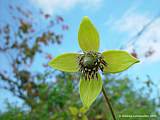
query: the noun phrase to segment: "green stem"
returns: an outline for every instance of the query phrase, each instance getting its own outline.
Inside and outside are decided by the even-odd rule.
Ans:
[[[102,92],[105,99],[108,105],[112,115],[113,119],[114,120],[116,120],[116,117],[114,113],[113,109],[109,100],[107,96],[107,94],[104,87],[102,85]]]

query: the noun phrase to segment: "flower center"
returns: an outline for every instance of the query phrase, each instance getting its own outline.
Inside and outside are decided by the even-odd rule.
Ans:
[[[86,55],[83,59],[83,65],[88,68],[93,68],[95,64],[96,60],[96,58],[94,56],[90,55]]]
[[[86,80],[90,80],[91,78],[94,79],[96,77],[98,80],[98,72],[99,68],[103,73],[104,66],[106,66],[107,65],[105,61],[104,61],[102,56],[101,54],[97,52],[90,51],[88,52],[84,52],[86,53],[82,54],[78,57],[79,59],[78,58],[79,62],[79,70],[85,78]]]

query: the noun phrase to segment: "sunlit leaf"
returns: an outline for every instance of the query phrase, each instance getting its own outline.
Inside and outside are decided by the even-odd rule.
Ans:
[[[94,78],[96,79],[86,80],[82,77],[81,76],[79,89],[80,93],[80,97],[84,106],[88,108],[90,107],[90,106],[95,100],[101,91],[102,87],[102,80],[100,76],[101,75],[98,75],[98,79]]]
[[[79,111],[78,110],[76,107],[69,107],[69,109],[72,115],[77,115]]]
[[[84,106],[80,108],[80,112],[82,113],[86,113],[88,111],[88,107],[84,107]]]
[[[78,34],[78,39],[80,48],[84,51],[98,51],[99,47],[99,35],[96,29],[87,16],[85,16],[82,21],[80,25],[79,31]]]
[[[85,114],[83,117],[82,115],[82,120],[88,120],[87,116]]]
[[[60,55],[59,56],[53,59],[49,62],[49,66],[54,67],[52,68],[56,69],[67,72],[77,72],[78,70],[78,63],[77,58],[79,54],[75,53],[68,53]]]
[[[127,52],[126,51],[118,50],[108,50],[110,51],[106,51],[102,53],[103,56],[105,61],[107,62],[107,67],[104,68],[104,72],[116,73],[119,72],[123,71],[127,69],[134,64],[139,62],[139,60],[134,57]]]

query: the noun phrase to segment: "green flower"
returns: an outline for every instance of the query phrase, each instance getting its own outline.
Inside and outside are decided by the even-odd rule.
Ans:
[[[98,70],[100,70],[105,73],[116,73],[121,72],[127,69],[131,66],[139,61],[131,55],[125,51],[119,50],[111,50],[105,51],[101,53],[98,52],[99,48],[99,35],[96,29],[87,16],[85,16],[81,22],[78,34],[78,39],[79,45],[83,52],[82,54],[74,53],[66,53],[58,56],[49,62],[49,66],[54,67],[52,68],[67,72],[80,72],[81,74],[79,88],[80,93],[80,97],[84,106],[88,108],[89,108],[91,104],[95,101],[96,97],[98,96],[102,89],[102,80]]]

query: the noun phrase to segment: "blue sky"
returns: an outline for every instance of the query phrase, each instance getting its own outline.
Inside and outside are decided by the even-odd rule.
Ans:
[[[61,46],[55,45],[47,49],[49,51],[55,55],[53,56],[66,52],[72,52],[72,51],[76,52],[80,50],[77,40],[77,36],[79,24],[83,17],[84,16],[89,16],[89,17],[95,25],[100,35],[101,45],[100,50],[102,51],[110,49],[119,49],[123,45],[125,46],[125,50],[129,51],[133,48],[136,47],[137,52],[139,53],[139,57],[142,63],[136,65],[125,72],[125,73],[134,78],[138,76],[143,80],[138,82],[142,83],[147,74],[151,76],[152,80],[157,84],[160,84],[160,74],[159,70],[160,66],[160,48],[159,50],[160,42],[160,17],[157,18],[145,31],[138,39],[134,46],[128,44],[129,39],[134,41],[134,37],[142,28],[145,25],[160,13],[160,0],[133,0],[135,1],[129,0],[27,0],[19,1],[21,0],[16,0],[11,4],[17,4],[30,9],[34,12],[38,10],[40,7],[43,11],[52,15],[60,15],[64,17],[65,21],[69,26],[69,31],[64,33],[64,38],[63,42]],[[11,22],[9,18],[9,14],[7,11],[7,6],[10,1],[8,0],[0,0],[0,14],[1,16],[0,21],[0,25],[4,24],[7,20]],[[4,107],[3,102],[6,98],[10,98],[10,94],[5,91],[0,93],[0,105]],[[152,56],[147,59],[143,57],[145,51],[151,48],[153,48],[155,52]],[[11,101],[17,101],[13,97]],[[156,39],[156,43],[152,42]],[[40,20],[39,19],[36,15],[36,19]],[[6,95],[2,94],[5,92]]]

